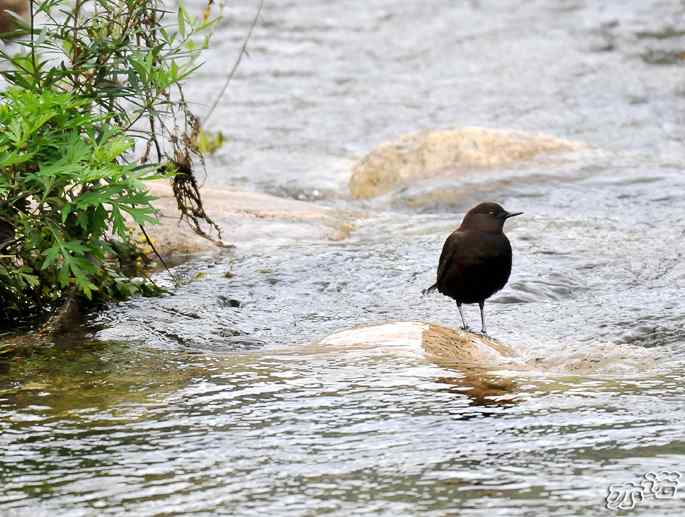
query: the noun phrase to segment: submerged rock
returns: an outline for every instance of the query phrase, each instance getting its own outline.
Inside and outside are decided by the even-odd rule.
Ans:
[[[231,244],[258,245],[266,240],[273,243],[301,240],[342,240],[348,237],[353,227],[351,220],[359,214],[319,206],[311,203],[277,197],[262,193],[242,191],[225,188],[213,188],[201,190],[203,203],[206,213],[221,227],[223,240]],[[184,223],[179,221],[179,214],[171,186],[166,182],[149,182],[149,191],[158,199],[153,203],[159,210],[160,225],[147,227],[147,232],[162,255],[193,253],[214,250],[227,245],[220,241],[213,242],[197,235]]]
[[[470,367],[481,368],[508,365],[518,362],[516,353],[508,346],[487,336],[422,322],[393,322],[379,325],[360,327],[338,332],[321,340],[320,345],[349,348],[370,348],[417,354],[446,366]]]
[[[534,353],[528,346],[521,345],[517,351],[506,344],[486,336],[422,322],[393,322],[384,324],[360,327],[338,332],[307,348],[309,352],[334,354],[351,353],[371,356],[376,354],[418,357],[436,365],[442,373],[433,378],[434,382],[444,385],[446,390],[467,396],[473,403],[481,405],[508,405],[526,398],[531,391],[559,393],[576,385],[579,376],[625,374],[649,376],[659,364],[653,350],[613,343],[597,343],[590,345],[586,343],[548,345]]]
[[[423,322],[392,322],[383,324],[357,327],[332,334],[313,346],[318,350],[337,352],[345,350],[370,351],[422,357],[442,367],[461,372],[460,384],[483,384],[482,380],[496,378],[498,384],[508,384],[510,380],[493,374],[504,372],[516,373],[519,378],[533,378],[543,376],[549,379],[559,376],[567,376],[624,373],[644,373],[658,367],[658,357],[652,349],[627,344],[609,343],[561,343],[551,349],[547,346],[536,351],[522,345],[518,351],[502,342],[487,336]]]
[[[349,184],[353,198],[371,198],[385,193],[396,187],[409,184],[426,178],[465,176],[475,170],[483,170],[530,159],[540,154],[566,152],[581,149],[583,144],[548,136],[515,131],[478,128],[461,128],[463,129],[423,131],[406,135],[393,142],[382,144],[370,153],[355,166]]]
[[[393,322],[385,324],[356,328],[336,333],[326,338],[314,346],[325,349],[330,352],[347,350],[388,353],[423,357],[448,371],[454,371],[457,375],[446,374],[435,378],[435,382],[445,385],[445,389],[466,395],[476,404],[509,404],[514,400],[518,387],[516,380],[506,375],[501,375],[502,370],[512,370],[527,369],[526,365],[510,347],[487,336],[422,322]]]

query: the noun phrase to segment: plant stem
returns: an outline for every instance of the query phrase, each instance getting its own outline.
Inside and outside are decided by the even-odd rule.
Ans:
[[[40,89],[41,87],[41,77],[36,65],[35,44],[35,28],[34,15],[35,17],[34,8],[34,0],[30,0],[30,27],[31,49],[32,71],[37,88]]]

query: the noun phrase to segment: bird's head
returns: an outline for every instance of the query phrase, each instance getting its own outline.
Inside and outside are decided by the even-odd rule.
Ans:
[[[501,233],[503,228],[504,223],[508,218],[523,214],[520,212],[509,212],[497,203],[485,202],[476,206],[467,212],[463,220],[460,228],[464,230],[473,230],[491,233]]]

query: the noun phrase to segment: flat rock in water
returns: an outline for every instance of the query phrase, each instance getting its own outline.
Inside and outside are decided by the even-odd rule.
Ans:
[[[526,365],[510,347],[486,336],[423,322],[394,322],[378,325],[359,327],[335,333],[315,345],[310,351],[335,353],[356,351],[361,353],[378,352],[422,357],[444,368],[445,375],[435,378],[435,382],[446,385],[446,389],[468,395],[476,403],[488,404],[513,400],[517,392],[517,383],[507,376],[502,376],[498,372],[527,369]],[[460,374],[449,374],[450,370]]]
[[[384,324],[359,327],[338,332],[309,347],[310,352],[335,354],[355,352],[365,354],[376,352],[421,357],[444,369],[444,374],[434,381],[450,386],[450,390],[465,394],[478,403],[509,403],[533,384],[537,391],[561,391],[573,385],[559,380],[571,377],[613,374],[649,375],[659,364],[652,351],[638,347],[613,343],[595,344],[579,343],[575,346],[565,345],[562,352],[555,347],[539,357],[530,356],[530,350],[522,349],[519,353],[504,343],[482,335],[423,322],[393,322]]]
[[[370,348],[419,354],[434,362],[447,366],[483,368],[507,365],[518,362],[516,353],[508,346],[486,336],[423,322],[393,322],[371,326],[359,327],[335,333],[322,340],[319,344],[339,348]]]
[[[534,158],[538,155],[571,151],[585,148],[582,144],[549,136],[515,131],[478,128],[463,128],[448,130],[428,130],[406,135],[394,141],[380,145],[354,167],[349,186],[352,196],[359,199],[370,198],[386,193],[394,188],[430,178],[460,176]]]
[[[298,240],[344,240],[353,228],[352,220],[363,214],[322,207],[312,203],[272,196],[267,194],[224,188],[206,188],[201,190],[203,205],[207,214],[222,228],[222,240],[228,243],[249,246],[258,246],[266,240],[273,242],[286,242]],[[163,255],[191,253],[215,250],[221,242],[214,243],[195,234],[185,223],[179,222],[179,213],[173,191],[169,183],[165,181],[148,182],[149,191],[157,198],[153,204],[159,210],[160,226],[148,226],[147,230],[157,248]]]

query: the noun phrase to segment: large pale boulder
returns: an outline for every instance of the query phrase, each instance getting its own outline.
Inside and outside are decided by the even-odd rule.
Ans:
[[[277,197],[262,193],[212,187],[201,189],[203,203],[206,213],[221,227],[223,242],[248,246],[260,246],[266,241],[273,243],[300,240],[341,240],[347,238],[353,227],[351,221],[363,214],[331,209],[311,203]],[[157,198],[154,204],[159,210],[160,225],[147,227],[148,233],[161,254],[181,254],[215,250],[224,244],[218,241],[212,242],[195,234],[185,223],[179,221],[179,214],[176,201],[171,187],[167,181],[148,182],[149,191]]]
[[[462,128],[462,129],[423,131],[406,135],[394,141],[380,145],[359,162],[354,168],[349,185],[353,198],[370,198],[386,193],[394,188],[424,179],[446,176],[463,176],[530,159],[542,154],[571,151],[583,148],[582,144],[549,136],[515,131],[478,128]]]

